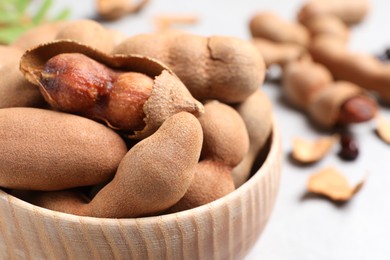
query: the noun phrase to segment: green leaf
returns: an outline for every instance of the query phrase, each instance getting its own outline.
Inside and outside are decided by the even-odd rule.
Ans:
[[[63,10],[53,18],[54,21],[65,20],[68,18],[69,18],[69,17],[71,13],[70,9],[67,8]]]
[[[25,14],[29,5],[30,1],[31,0],[17,0],[15,3],[16,8],[20,15],[21,14]]]
[[[20,21],[22,17],[19,13],[15,12],[12,12],[0,11],[0,24],[14,24]]]
[[[28,30],[32,26],[19,25],[15,25],[17,26],[13,26],[1,28],[0,33],[0,42],[4,44],[9,44],[16,40],[19,36],[19,35]]]
[[[51,21],[63,20],[69,17],[70,13],[70,9],[64,9],[55,16],[54,18],[50,19],[47,16],[48,13],[53,4],[53,0],[45,0],[41,1],[41,4],[36,11],[32,16],[28,13],[29,7],[33,2],[32,0],[0,0],[0,43],[7,44],[11,43],[27,30],[44,22]]]
[[[33,17],[32,20],[35,25],[42,23],[42,22],[46,16],[46,15],[48,12],[53,3],[52,0],[45,0],[40,7],[37,12]]]

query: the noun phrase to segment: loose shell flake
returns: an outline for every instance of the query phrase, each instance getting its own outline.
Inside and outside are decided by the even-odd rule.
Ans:
[[[337,134],[331,136],[325,137],[321,137],[314,141],[308,140],[301,138],[296,137],[293,141],[293,145],[292,154],[293,159],[301,163],[307,164],[316,162],[322,159],[332,148],[334,144],[338,141],[339,137]]]
[[[355,186],[351,187],[348,182],[344,175],[339,172],[339,171],[332,167],[328,167],[319,171],[311,176],[308,181],[307,186],[308,191],[314,193],[322,195],[327,197],[334,201],[339,201],[341,202],[350,200],[362,187],[365,181],[364,179],[357,184]]]

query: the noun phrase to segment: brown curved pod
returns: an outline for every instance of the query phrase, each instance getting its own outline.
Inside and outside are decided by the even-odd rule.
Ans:
[[[0,75],[2,75],[0,78],[0,108],[15,107],[42,107],[46,104],[39,90],[36,88],[24,78],[21,72],[19,71],[17,63],[12,63],[0,67]]]
[[[310,58],[308,54],[306,49],[300,45],[292,43],[279,43],[269,40],[262,38],[258,37],[252,39],[252,43],[259,51],[262,55],[265,61],[266,67],[276,64],[283,66],[289,63],[289,62],[306,58],[306,59]]]
[[[281,146],[279,132],[274,124],[270,150],[263,165],[252,178],[238,189],[221,199],[194,209],[173,214],[147,218],[127,219],[105,219],[82,217],[52,211],[34,206],[0,191],[0,258],[5,259],[21,258],[70,259],[204,259],[238,259],[243,258],[254,244],[264,228],[270,216],[278,190],[281,166]]]
[[[248,99],[235,107],[243,119],[247,129],[249,138],[249,150],[243,159],[232,171],[232,175],[236,189],[237,188],[247,181],[252,172],[254,162],[259,153],[266,152],[267,146],[267,142],[272,131],[272,103],[264,91],[259,89],[254,93]]]
[[[325,65],[334,76],[338,79],[352,82],[366,89],[375,91],[383,101],[390,102],[390,65],[379,60],[371,55],[363,53],[347,50],[345,44],[337,38],[331,37],[324,35],[315,38],[310,47],[310,52],[314,60]]]
[[[345,23],[350,25],[358,23],[362,21],[367,15],[370,8],[370,0],[345,0],[341,1],[337,0],[311,0],[304,3],[304,4],[299,11],[298,16],[298,20],[303,23],[309,19],[316,16],[327,15],[332,15],[336,16],[341,19]]]
[[[41,44],[51,41],[55,39],[59,31],[66,26],[70,22],[66,21],[59,21],[55,22],[45,23],[27,31],[17,38],[11,45],[20,49],[24,51],[34,47]]]
[[[339,119],[341,107],[346,101],[354,97],[363,96],[368,99],[367,93],[363,89],[356,85],[352,83],[344,81],[337,81],[332,83],[322,90],[312,99],[308,109],[309,114],[310,114],[314,121],[325,127],[331,127],[335,125]]]
[[[290,103],[298,108],[303,109],[307,109],[310,104],[315,96],[330,84],[333,82],[333,78],[331,74],[326,67],[321,64],[312,62],[302,61],[295,61],[291,62],[285,66],[282,76],[282,87],[283,93],[287,99]]]
[[[6,65],[13,64],[17,64],[23,54],[23,51],[15,47],[8,45],[0,45],[0,55],[1,59],[0,64],[0,68],[1,68]]]
[[[21,58],[20,67],[26,78],[32,83],[39,86],[45,97],[46,90],[40,81],[42,69],[47,61],[51,58],[59,54],[68,53],[81,53],[92,59],[113,69],[125,71],[137,72],[145,74],[154,79],[154,83],[152,88],[152,92],[150,96],[143,106],[145,127],[141,131],[136,131],[128,137],[132,138],[141,139],[153,133],[169,116],[181,111],[187,111],[197,116],[204,111],[203,105],[192,97],[190,93],[187,89],[174,73],[164,65],[156,60],[144,56],[136,55],[109,55],[101,52],[86,45],[68,40],[60,40],[41,45],[33,49],[26,52]],[[51,98],[48,94],[46,97]]]
[[[350,33],[348,26],[339,18],[333,15],[323,15],[319,16],[315,16],[311,18],[304,24],[310,33],[313,38],[317,36],[325,34],[330,36],[335,37],[347,44],[349,39]]]
[[[263,82],[265,73],[265,67],[263,59],[254,46],[249,42],[235,37],[219,36],[206,37],[172,30],[165,30],[159,33],[149,34],[141,34],[130,37],[114,48],[113,53],[120,54],[138,54],[152,57],[161,61],[174,71],[195,98],[201,101],[212,99],[216,99],[225,103],[235,103],[243,101],[254,92]]]
[[[249,23],[249,27],[252,37],[256,38],[257,37],[263,38],[279,43],[292,43],[304,46],[308,46],[310,38],[308,32],[304,26],[298,23],[288,21],[279,16],[276,13],[265,11],[256,14],[252,17]]]

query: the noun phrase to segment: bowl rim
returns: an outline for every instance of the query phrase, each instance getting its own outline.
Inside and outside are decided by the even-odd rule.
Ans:
[[[164,221],[177,220],[183,218],[192,217],[195,215],[202,215],[216,208],[220,207],[241,196],[242,193],[245,193],[258,183],[258,179],[263,178],[273,161],[277,159],[281,150],[281,136],[274,117],[272,120],[272,130],[270,136],[271,145],[264,161],[259,169],[254,173],[252,177],[234,191],[214,201],[197,207],[179,212],[153,216],[134,218],[102,218],[76,215],[52,210],[37,206],[9,194],[0,188],[0,200],[6,200],[9,204],[34,213],[36,215],[40,215],[41,217],[59,219],[70,222],[74,222],[86,224],[99,225],[103,222],[107,225],[114,225],[119,223],[122,225],[131,225],[152,224],[163,220]]]

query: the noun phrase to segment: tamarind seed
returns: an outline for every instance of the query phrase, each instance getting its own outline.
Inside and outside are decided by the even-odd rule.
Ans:
[[[358,157],[359,151],[358,146],[356,141],[351,134],[347,134],[343,133],[345,134],[341,134],[340,141],[341,149],[339,153],[340,158],[350,161],[354,160]]]
[[[385,50],[385,54],[388,60],[389,58],[390,60],[390,48],[388,48]]]
[[[143,119],[145,116],[143,110],[143,105],[149,97],[152,91],[153,81],[150,77],[141,73],[116,71],[82,54],[76,53],[63,53],[55,56],[46,62],[40,80],[43,87],[42,93],[49,104],[56,109],[67,112],[79,114],[92,119],[96,119],[105,121],[111,126],[117,129],[126,130],[141,130],[145,125]]]
[[[354,97],[347,100],[341,107],[339,116],[338,121],[341,124],[346,124],[364,122],[369,120],[373,118],[376,112],[376,107],[374,103],[371,99],[361,96],[357,96],[359,97]]]
[[[388,62],[390,59],[390,48],[386,48],[385,51],[379,54],[375,55],[375,57],[379,60],[383,62]]]

